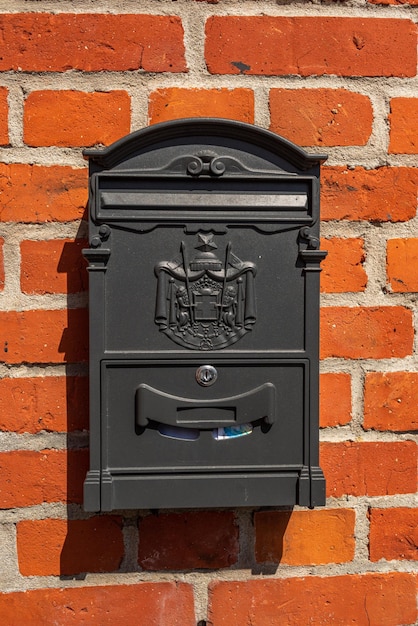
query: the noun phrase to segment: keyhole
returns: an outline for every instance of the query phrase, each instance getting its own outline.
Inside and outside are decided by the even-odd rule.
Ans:
[[[196,372],[196,379],[199,384],[203,386],[209,386],[213,384],[216,380],[218,375],[217,370],[213,366],[209,365],[203,365],[198,368]]]

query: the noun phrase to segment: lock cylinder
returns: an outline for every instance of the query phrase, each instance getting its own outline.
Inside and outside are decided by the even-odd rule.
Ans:
[[[218,377],[218,373],[215,367],[211,365],[201,365],[196,371],[196,379],[199,384],[206,387],[213,385],[216,381]]]

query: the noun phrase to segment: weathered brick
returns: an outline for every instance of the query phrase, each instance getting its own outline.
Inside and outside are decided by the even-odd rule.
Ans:
[[[124,549],[122,531],[122,518],[114,516],[97,516],[84,520],[63,520],[59,519],[25,520],[17,523],[17,548],[20,573],[25,576],[73,575],[85,572],[109,572],[118,570],[124,554]]]
[[[414,335],[412,320],[412,313],[409,309],[399,306],[391,307],[325,307],[321,309],[321,358],[339,357],[353,359],[404,357],[412,354]]]
[[[418,560],[418,508],[411,508],[401,507],[385,509],[371,508],[369,512],[370,527],[369,542],[369,552],[371,561],[379,561],[380,559],[391,560]]]
[[[320,377],[320,427],[330,427],[346,425],[351,421],[351,375],[344,373],[323,373]]]
[[[120,14],[114,15],[108,14],[34,13],[0,14],[0,28],[2,43],[2,53],[0,61],[0,71],[11,70],[20,70],[34,72],[62,72],[74,69],[89,71],[118,70],[143,70],[151,72],[182,72],[186,70],[184,55],[183,30],[180,18],[175,16]]]
[[[0,87],[0,145],[9,145],[9,139],[8,122],[9,118],[8,97],[8,89],[5,87]]]
[[[335,74],[340,76],[416,76],[416,28],[412,21],[400,19],[325,17],[218,16],[207,19],[205,56],[209,71],[214,74],[302,75],[300,76]]]
[[[5,281],[4,264],[4,256],[3,251],[4,239],[0,237],[0,290],[1,292],[4,288]]]
[[[372,4],[393,5],[405,5],[414,6],[418,5],[418,0],[366,0]]]
[[[417,615],[415,599],[416,589],[416,578],[413,574],[399,573],[373,574],[362,575],[325,576],[321,577],[312,575],[300,578],[213,582],[209,588],[210,608],[208,626],[285,626],[300,626],[309,624],[313,626],[345,626],[352,623],[358,626],[394,626],[415,624]]]
[[[416,214],[416,191],[418,183],[418,168],[396,167],[383,167],[373,170],[366,170],[361,167],[350,168],[334,167],[322,167],[321,186],[321,219],[326,220],[369,220],[379,222],[390,221],[394,222],[411,220]]]
[[[87,204],[87,168],[79,169],[63,166],[45,166],[22,164],[8,164],[0,163],[0,190],[2,201],[0,208],[0,221],[5,222],[11,222],[40,223],[50,221],[64,222],[82,218]]]
[[[403,372],[399,371],[386,373],[374,372],[366,374],[365,385],[364,410],[364,429],[389,430],[401,432],[411,430],[418,430],[418,372]]]
[[[51,624],[62,626],[82,625],[111,626],[118,624],[125,626],[176,626],[196,626],[194,614],[193,591],[191,585],[177,581],[175,582],[159,582],[124,585],[90,586],[60,589],[39,589],[22,592],[0,593],[0,613],[5,624],[12,626]]]
[[[0,430],[4,431],[36,433],[43,430],[57,432],[68,432],[79,430],[88,429],[88,416],[89,412],[88,393],[88,378],[83,376],[47,376],[45,377],[23,378],[6,378],[0,379]]]
[[[80,251],[88,245],[85,239],[69,240],[71,239],[59,240],[33,241],[29,240],[21,242],[20,248],[21,256],[21,289],[23,293],[32,294],[75,293],[87,290],[88,282],[86,264]]]
[[[130,132],[130,98],[126,91],[96,92],[89,93],[76,91],[36,91],[29,94],[24,104],[24,141],[27,145],[36,147],[45,146],[81,147],[99,144],[110,144]]]
[[[408,239],[392,239],[387,241],[387,273],[388,287],[390,291],[399,293],[410,292],[418,292],[418,238],[410,238]]]
[[[185,513],[154,515],[147,516],[140,522],[139,533],[139,563],[144,570],[171,570],[224,568],[235,564],[237,560],[239,547],[238,536],[238,529],[234,522],[233,512],[207,511]]]
[[[389,116],[390,128],[390,132],[389,153],[402,154],[414,154],[418,153],[418,98],[393,98],[390,103],[390,108],[391,112]]]
[[[325,146],[335,146],[366,145],[372,131],[373,113],[371,103],[368,97],[342,89],[335,90],[331,89],[271,89],[270,94],[270,110],[271,122],[270,129],[299,145],[308,146],[320,145]]]
[[[13,363],[45,363],[82,362],[87,360],[88,352],[88,315],[86,309],[71,309],[67,310],[36,310],[17,312],[0,312],[0,341],[1,351],[0,362]]]
[[[249,123],[254,123],[254,92],[250,89],[239,88],[233,89],[201,89],[167,88],[158,90],[150,94],[149,109],[149,119],[151,124],[174,119],[205,116],[226,118]]]
[[[321,463],[327,482],[327,496],[340,497],[344,495],[362,496],[366,495],[373,496],[391,495],[405,493],[415,493],[417,486],[417,474],[416,470],[417,456],[417,447],[415,443],[410,441],[400,442],[348,442],[338,443],[322,442],[321,447]]]
[[[354,558],[355,542],[354,537],[355,511],[351,509],[329,509],[312,511],[266,511],[255,513],[255,552],[257,562],[263,563],[267,562],[291,565],[315,565],[350,561]]]
[[[75,450],[68,452],[61,450],[44,450],[40,452],[23,450],[0,453],[0,473],[2,478],[0,485],[0,508],[26,507],[47,502],[67,502],[82,503],[83,482],[88,468],[88,455],[86,450]]]
[[[364,245],[364,239],[356,238],[343,239],[334,237],[329,239],[322,239],[321,244],[321,248],[326,249],[329,253],[321,265],[322,270],[321,275],[321,291],[327,293],[361,292],[365,290],[367,283],[367,275],[363,266],[365,258]]]

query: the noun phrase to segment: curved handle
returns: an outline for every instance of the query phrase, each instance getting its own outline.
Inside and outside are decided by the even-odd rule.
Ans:
[[[217,428],[248,423],[263,419],[270,425],[275,421],[275,386],[271,383],[266,383],[256,388],[235,396],[209,400],[203,400],[179,397],[156,389],[146,384],[141,384],[136,391],[136,421],[139,426],[145,427],[150,420],[164,424],[202,429]]]

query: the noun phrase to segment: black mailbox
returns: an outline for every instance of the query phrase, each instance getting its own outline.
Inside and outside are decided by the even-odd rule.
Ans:
[[[89,263],[90,293],[90,468],[85,483],[85,509],[91,511],[133,508],[221,507],[325,504],[325,483],[318,459],[318,384],[319,270],[326,253],[319,250],[319,166],[326,156],[309,154],[283,138],[251,125],[218,119],[189,119],[161,124],[133,133],[107,148],[84,151],[90,162],[89,248],[83,252]]]

